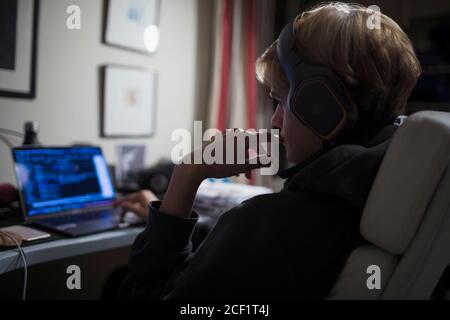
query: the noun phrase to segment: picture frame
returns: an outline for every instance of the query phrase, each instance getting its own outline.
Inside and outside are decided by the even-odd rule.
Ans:
[[[133,144],[128,143],[124,144],[120,144],[116,146],[117,158],[117,163],[115,167],[115,174],[116,182],[117,186],[121,189],[134,190],[139,190],[139,186],[138,182],[140,173],[144,170],[145,166],[146,156],[146,152],[147,146],[144,144]]]
[[[101,136],[105,138],[126,138],[130,137],[141,138],[147,138],[152,136],[155,131],[156,115],[156,98],[158,77],[156,72],[148,69],[143,68],[113,65],[102,66],[101,89]]]
[[[161,0],[105,0],[105,13],[103,36],[103,43],[109,45],[116,47],[150,55],[156,52],[159,46],[159,27]]]
[[[0,30],[0,97],[6,97],[33,99],[36,95],[37,51],[39,10],[40,4],[40,0],[11,0],[0,2],[0,19],[4,28]]]

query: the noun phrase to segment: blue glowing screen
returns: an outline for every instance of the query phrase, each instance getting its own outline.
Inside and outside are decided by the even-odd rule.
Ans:
[[[15,169],[22,197],[24,208],[28,216],[44,215],[98,206],[110,205],[116,196],[109,173],[107,165],[100,148],[96,147],[72,147],[70,148],[56,148],[14,149]]]

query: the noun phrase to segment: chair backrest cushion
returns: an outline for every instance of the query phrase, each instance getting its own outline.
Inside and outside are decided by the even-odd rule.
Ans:
[[[359,247],[350,255],[343,270],[329,295],[328,299],[374,299],[425,298],[429,297],[443,270],[450,260],[450,216],[450,169],[448,168],[450,159],[450,113],[426,111],[414,114],[396,132],[384,158],[369,195],[361,221],[361,234],[374,245]],[[381,290],[370,290],[367,286],[368,273],[367,268],[372,265],[377,265],[381,270]]]
[[[345,266],[333,288],[326,299],[339,300],[354,300],[367,299],[374,300],[379,298],[398,262],[397,257],[382,250],[374,246],[369,245],[360,247],[354,250],[348,259]],[[368,267],[377,266],[380,270],[379,274],[380,278],[380,288],[374,288],[367,285],[368,279],[371,284],[372,275],[379,276]]]
[[[361,222],[361,233],[366,239],[380,248],[395,255],[403,254],[410,244],[422,220],[428,205],[449,163],[450,137],[450,113],[426,111],[414,114],[401,126],[394,136],[379,170],[366,203]]]

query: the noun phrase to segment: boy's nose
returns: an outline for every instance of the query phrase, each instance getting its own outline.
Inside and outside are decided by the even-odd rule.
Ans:
[[[271,123],[272,127],[282,128],[283,124],[283,109],[281,105],[279,104],[278,104],[274,113],[271,119]]]

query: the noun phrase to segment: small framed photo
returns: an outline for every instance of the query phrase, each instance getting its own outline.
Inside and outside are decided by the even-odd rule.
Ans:
[[[118,66],[107,66],[103,68],[102,122],[102,136],[115,138],[126,137],[149,137],[153,135],[155,128],[155,111],[156,97],[157,77],[155,72],[146,69]]]
[[[7,97],[26,98],[30,99],[35,97],[36,85],[36,63],[37,55],[36,51],[39,4],[39,0],[1,0],[0,6],[0,96]]]
[[[140,172],[145,168],[146,145],[142,144],[121,144],[117,146],[117,162],[115,175],[116,177],[117,184],[121,189],[138,190],[139,186],[138,181]]]
[[[103,43],[149,54],[151,54],[157,51],[159,44],[159,33],[160,0],[108,0],[106,4],[106,17],[104,27]]]

